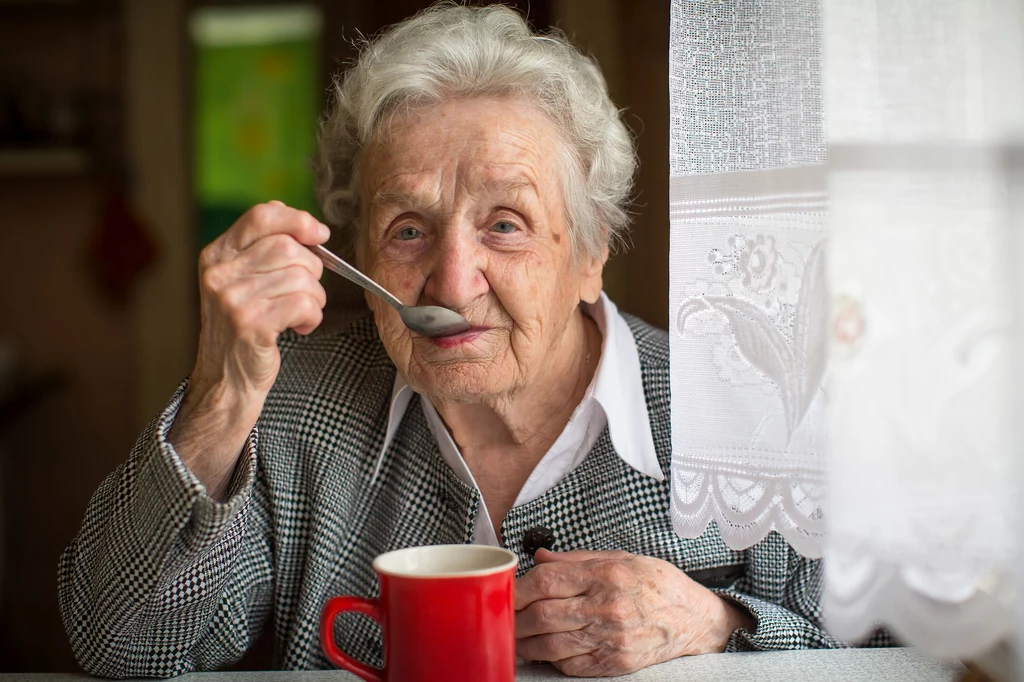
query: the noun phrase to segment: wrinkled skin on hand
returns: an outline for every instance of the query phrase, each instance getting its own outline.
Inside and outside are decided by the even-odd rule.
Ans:
[[[258,417],[266,397],[277,376],[281,360],[277,345],[278,335],[290,328],[301,334],[309,334],[321,323],[327,295],[319,282],[324,266],[306,246],[325,242],[330,230],[309,214],[273,201],[252,207],[221,236],[202,250],[199,261],[201,324],[196,363],[190,375],[188,387],[167,438],[188,468],[196,475],[214,499],[223,500],[228,483],[244,443]]]
[[[309,214],[273,201],[252,208],[227,231],[202,251],[199,261],[199,273],[202,322],[196,366],[192,374],[193,385],[223,384],[238,392],[264,397],[276,378],[280,360],[276,344],[278,335],[291,327],[301,334],[308,334],[320,324],[326,295],[319,281],[323,271],[322,262],[303,245],[323,243],[329,235],[329,230]]]
[[[689,578],[683,571],[663,560],[618,551],[604,552],[579,551],[556,553],[541,549],[536,554],[537,565],[517,582],[515,594],[517,654],[528,660],[549,661],[565,675],[594,677],[622,675],[681,656],[723,651],[732,632],[739,627],[754,628],[750,616]]]

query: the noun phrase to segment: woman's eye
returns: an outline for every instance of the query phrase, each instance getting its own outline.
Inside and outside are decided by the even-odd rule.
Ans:
[[[422,233],[417,229],[413,227],[404,227],[397,235],[398,239],[403,240],[412,240],[418,238]]]
[[[492,227],[493,231],[506,234],[514,232],[517,228],[513,223],[506,221],[499,221]]]

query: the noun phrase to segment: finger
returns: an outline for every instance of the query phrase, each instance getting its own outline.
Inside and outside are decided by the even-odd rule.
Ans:
[[[597,644],[587,631],[582,629],[568,632],[538,635],[516,641],[516,652],[518,656],[527,660],[556,662],[591,653],[597,648]]]
[[[566,599],[584,594],[589,588],[593,581],[590,571],[583,570],[577,565],[566,563],[549,563],[536,566],[515,582],[515,610],[521,610],[541,599]]]
[[[317,303],[321,309],[326,303],[326,292],[318,280],[307,270],[300,266],[292,266],[258,276],[234,281],[219,295],[220,305],[227,311],[235,310],[242,311],[258,306],[262,307],[260,303],[298,293],[309,294]],[[266,322],[258,318],[251,323],[259,325]],[[275,331],[280,331],[288,327],[283,327]]]
[[[540,548],[534,555],[535,563],[539,564],[544,563],[551,563],[561,561],[572,561],[576,562],[594,560],[625,559],[631,558],[635,555],[620,550],[602,551],[576,550],[563,552],[553,552],[544,548]]]
[[[256,241],[243,251],[237,260],[238,271],[253,274],[266,273],[293,265],[301,265],[311,272],[316,279],[320,279],[323,272],[323,263],[313,252],[290,235],[282,234],[273,234]]]
[[[280,331],[287,329],[293,329],[298,333],[304,335],[311,333],[319,326],[323,319],[323,312],[322,307],[317,300],[303,291],[286,296],[281,296],[270,301],[267,310],[268,317],[275,321],[275,327]]]
[[[287,295],[283,295],[271,300],[263,298],[249,299],[238,305],[227,305],[225,311],[233,326],[238,339],[244,343],[259,348],[268,348],[275,345],[279,334],[288,328],[293,328],[298,332],[304,334],[311,332],[321,323],[323,312],[318,300],[307,291],[300,291]]]
[[[255,206],[245,213],[225,235],[226,244],[237,252],[245,249],[257,241],[272,234],[288,234],[302,244],[308,245],[321,244],[327,241],[330,235],[329,229],[307,212],[295,209],[276,201]]]
[[[515,614],[515,636],[520,639],[537,635],[578,630],[586,626],[590,621],[586,613],[586,600],[580,596],[566,599],[547,599],[536,601]]]
[[[322,308],[326,303],[326,292],[317,278],[304,267],[295,265],[252,278],[256,288],[255,295],[269,300],[297,293],[305,292],[314,297]]]
[[[597,677],[625,675],[639,670],[641,666],[624,654],[607,654],[592,652],[588,652],[580,655],[551,662],[555,668],[565,675],[573,677]]]

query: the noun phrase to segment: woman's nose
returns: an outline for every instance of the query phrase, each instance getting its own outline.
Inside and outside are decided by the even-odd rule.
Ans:
[[[478,249],[466,239],[458,238],[440,239],[433,255],[431,269],[425,282],[424,293],[433,303],[457,310],[466,308],[477,298],[485,294],[490,287],[483,273],[483,258]]]

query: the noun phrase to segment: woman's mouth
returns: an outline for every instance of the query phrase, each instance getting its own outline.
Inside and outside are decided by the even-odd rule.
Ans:
[[[456,335],[430,338],[429,340],[437,346],[441,348],[455,348],[472,342],[482,334],[490,329],[489,327],[481,327],[473,326],[467,331]]]

